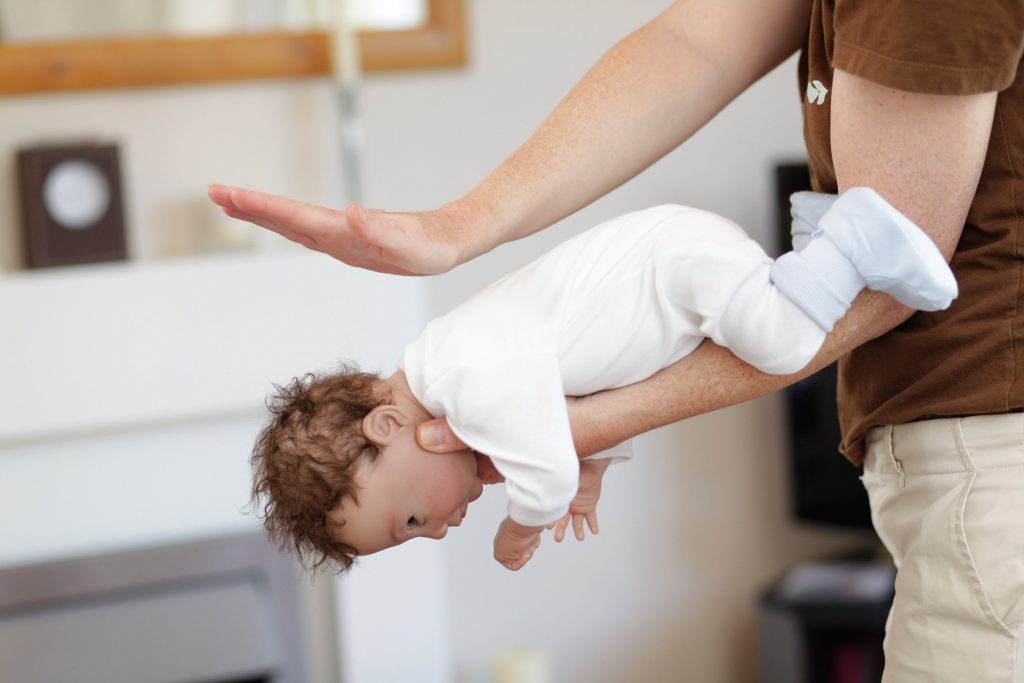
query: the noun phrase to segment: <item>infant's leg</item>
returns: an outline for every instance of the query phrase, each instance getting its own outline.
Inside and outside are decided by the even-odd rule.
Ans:
[[[681,218],[674,231],[665,235],[665,248],[659,256],[656,279],[666,298],[676,306],[678,315],[699,318],[700,332],[718,344],[726,347],[743,360],[770,374],[787,374],[802,369],[816,354],[825,338],[826,331],[784,295],[771,281],[772,259],[734,223],[714,214],[696,211]]]
[[[794,301],[828,331],[845,314],[858,292],[864,287],[888,293],[898,301],[911,308],[930,311],[946,309],[957,295],[957,284],[946,260],[927,234],[870,188],[858,187],[846,191],[818,220],[818,229],[812,232],[802,251],[786,253],[772,268],[773,281]],[[805,228],[795,212],[797,195],[794,195],[794,228]]]

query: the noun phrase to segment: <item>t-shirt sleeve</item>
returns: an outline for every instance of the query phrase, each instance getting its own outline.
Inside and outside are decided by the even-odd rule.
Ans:
[[[563,517],[578,489],[579,463],[573,442],[557,359],[554,355],[516,356],[499,362],[458,366],[431,382],[424,397],[433,404],[440,404],[453,432],[472,449],[488,455],[505,480],[509,500],[508,515],[519,524],[534,526],[543,525]]]
[[[977,3],[954,0],[836,0],[834,14],[835,41],[832,59],[833,67],[888,87],[920,93],[962,95],[1004,90],[1013,83],[1024,47],[1024,3],[1020,0],[985,0]]]

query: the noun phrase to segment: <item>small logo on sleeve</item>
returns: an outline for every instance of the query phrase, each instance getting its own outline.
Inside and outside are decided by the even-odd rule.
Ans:
[[[827,87],[822,84],[819,80],[812,80],[807,86],[806,92],[807,98],[810,103],[814,103],[822,106],[829,91]]]

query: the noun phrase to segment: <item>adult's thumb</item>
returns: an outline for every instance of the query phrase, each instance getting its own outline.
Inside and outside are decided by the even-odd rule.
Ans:
[[[468,447],[452,432],[445,419],[441,418],[422,423],[417,427],[416,439],[422,449],[435,453],[445,453],[464,449]]]

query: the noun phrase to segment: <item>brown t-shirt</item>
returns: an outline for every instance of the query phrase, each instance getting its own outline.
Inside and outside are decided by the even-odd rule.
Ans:
[[[948,310],[931,313],[919,312],[892,331],[861,346],[840,360],[839,407],[843,438],[841,451],[856,464],[863,460],[863,436],[871,427],[932,418],[1024,410],[1024,243],[1020,215],[1024,201],[1024,81],[1018,71],[1024,46],[1024,0],[814,0],[807,46],[802,52],[799,71],[806,142],[814,190],[837,193],[830,141],[830,105],[833,70],[837,68],[888,87],[921,93],[963,95],[999,91],[997,108],[981,179],[951,265],[961,292]]]

